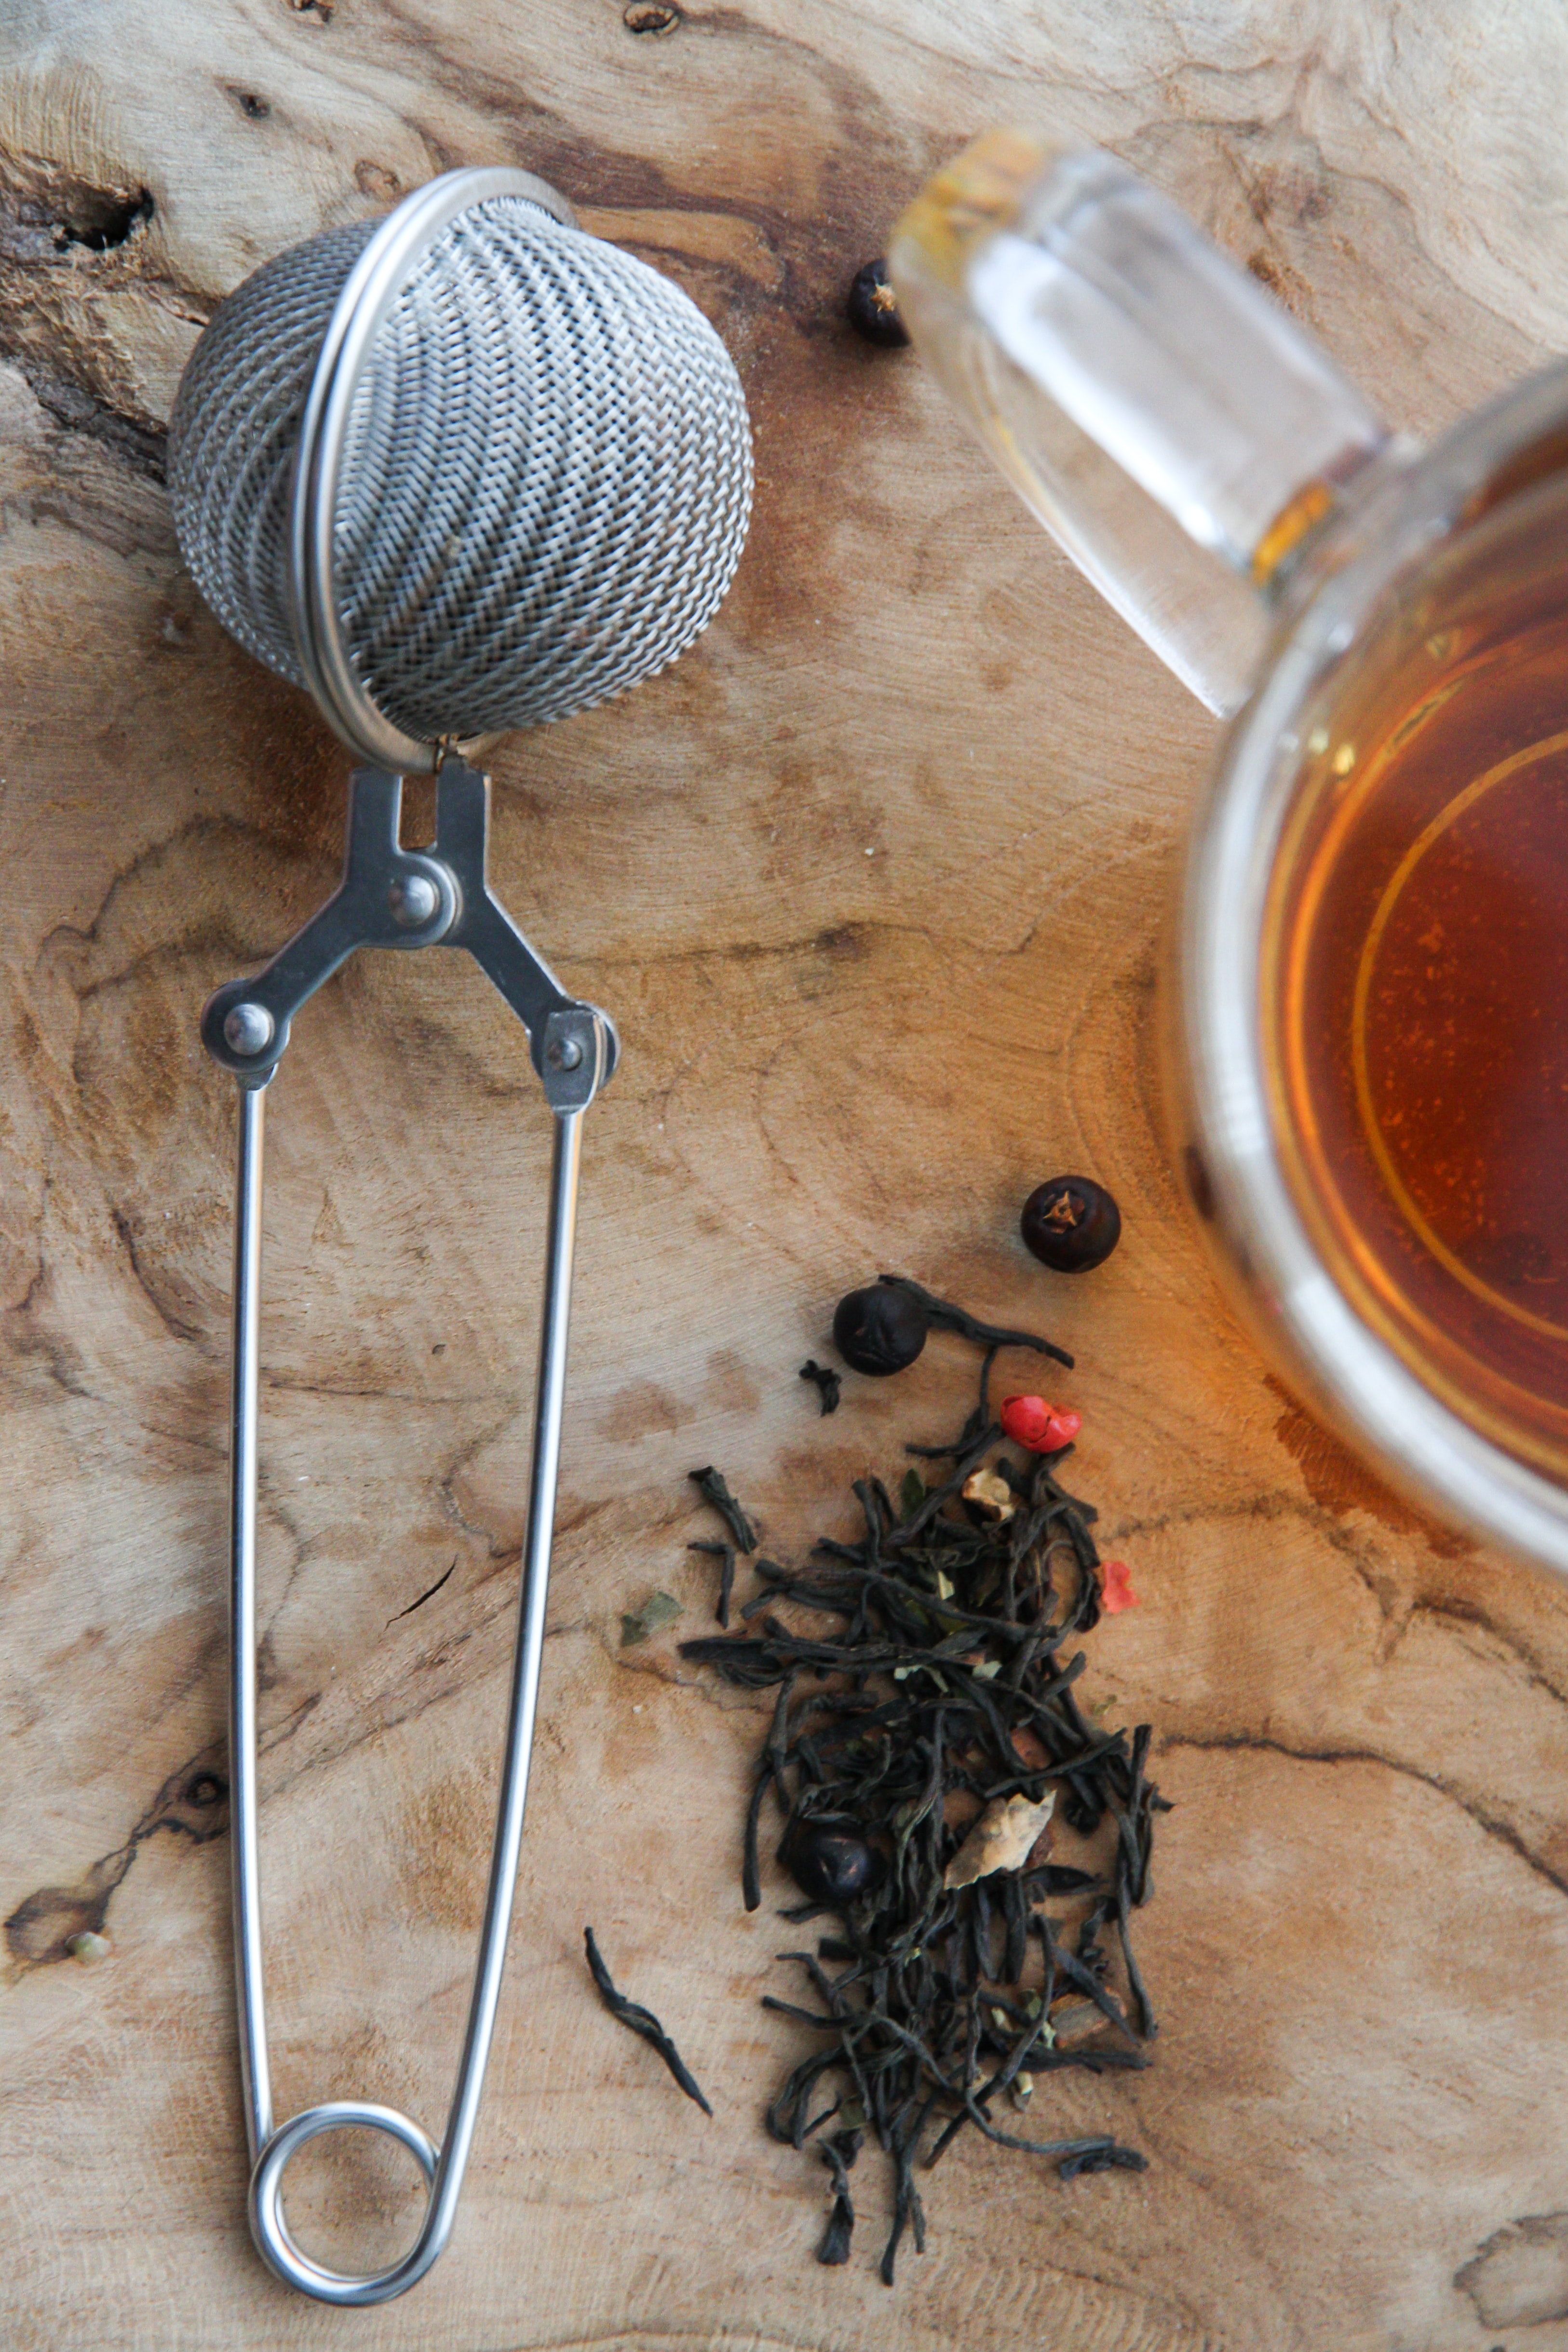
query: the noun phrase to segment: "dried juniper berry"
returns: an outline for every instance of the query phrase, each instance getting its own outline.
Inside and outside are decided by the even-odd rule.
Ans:
[[[929,1318],[923,1306],[907,1286],[879,1284],[851,1292],[839,1301],[833,1320],[833,1339],[843,1360],[855,1370],[879,1378],[909,1368],[921,1353],[928,1334]]]
[[[898,348],[909,345],[910,339],[901,319],[884,258],[879,257],[866,263],[855,275],[847,299],[847,315],[853,329],[866,340],[882,348]]]
[[[1058,1176],[1035,1189],[1025,1204],[1019,1223],[1025,1244],[1040,1262],[1058,1272],[1080,1272],[1097,1267],[1109,1257],[1120,1239],[1122,1221],[1115,1200],[1107,1189],[1085,1176]]]
[[[816,1902],[838,1906],[874,1890],[883,1880],[886,1867],[884,1856],[866,1840],[858,1822],[849,1818],[798,1816],[790,1823],[779,1849],[779,1859],[806,1895]]]

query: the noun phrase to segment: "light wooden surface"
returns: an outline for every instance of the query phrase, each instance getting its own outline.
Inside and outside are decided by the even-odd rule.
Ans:
[[[1150,1001],[1160,908],[1210,724],[1071,573],[973,454],[909,356],[871,352],[838,323],[842,288],[934,161],[995,120],[1024,115],[1111,145],[1182,200],[1309,320],[1401,425],[1434,431],[1568,340],[1567,27],[1556,10],[1437,0],[1421,8],[990,0],[699,6],[637,36],[615,0],[36,0],[5,12],[0,82],[0,796],[5,803],[0,1906],[12,1919],[0,2069],[0,2339],[12,2348],[1081,2347],[1081,2352],[1563,2352],[1568,2347],[1568,1597],[1384,1496],[1275,1387],[1222,1311],[1161,1159]],[[710,635],[633,700],[514,742],[498,756],[497,877],[570,982],[615,1012],[626,1042],[587,1144],[573,1394],[533,1801],[491,2084],[455,2243],[429,2281],[374,2319],[322,2313],[276,2286],[246,2237],[220,1775],[231,1097],[195,1041],[203,994],[261,958],[331,887],[342,810],[342,762],[302,700],[227,645],[180,571],[155,475],[171,393],[211,304],[263,257],[457,163],[514,160],[555,178],[591,225],[671,269],[734,351],[753,406],[760,490],[748,556]],[[759,2112],[786,2053],[772,1906],[744,1916],[735,1870],[756,1709],[677,1664],[673,1640],[705,1628],[685,1472],[715,1460],[786,1552],[838,1521],[847,1481],[952,1417],[969,1372],[950,1343],[822,1423],[797,1370],[843,1288],[889,1263],[988,1311],[1044,1322],[1081,1369],[1060,1391],[1086,1416],[1076,1479],[1101,1505],[1142,1604],[1092,1636],[1089,1684],[1154,1727],[1164,1822],[1142,1954],[1164,2021],[1155,2065],[1086,2102],[1146,2148],[1142,2177],[1063,2187],[1025,2160],[972,2146],[942,2167],[931,2242],[879,2284],[879,2181],[847,2268],[813,2262],[821,2168],[771,2146]],[[279,2103],[380,2096],[438,2127],[478,1924],[522,1503],[547,1129],[520,1035],[482,982],[447,959],[363,960],[300,1023],[272,1098],[263,1444],[269,1994]],[[318,2148],[290,2176],[306,2242],[340,2263],[386,2259],[417,2199],[399,2158]],[[1015,1238],[1018,1202],[1059,1167],[1102,1176],[1121,1198],[1124,1243],[1098,1277],[1044,1276]],[[710,2125],[593,2003],[580,1933],[590,1919],[631,1990],[669,2022],[718,2110]],[[617,1647],[619,1613],[665,1585],[688,1604],[676,1635]],[[111,1955],[95,1969],[50,1955],[100,1913]]]

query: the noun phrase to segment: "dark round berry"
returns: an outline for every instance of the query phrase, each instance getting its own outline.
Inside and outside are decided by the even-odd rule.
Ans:
[[[1121,1234],[1121,1215],[1113,1196],[1091,1179],[1069,1175],[1057,1177],[1039,1186],[1026,1200],[1020,1220],[1023,1241],[1033,1255],[1049,1267],[1061,1272],[1081,1272],[1100,1265],[1115,1247]]]
[[[929,1327],[925,1309],[909,1293],[893,1285],[877,1285],[847,1294],[839,1302],[833,1319],[833,1341],[843,1359],[854,1370],[878,1377],[894,1374],[913,1363],[923,1349]]]
[[[850,325],[865,339],[885,349],[907,346],[911,341],[900,317],[885,260],[879,257],[866,263],[854,277],[847,298],[847,313]]]
[[[777,1856],[805,1894],[813,1901],[840,1906],[873,1890],[881,1882],[886,1867],[884,1856],[866,1840],[858,1822],[844,1817],[797,1818],[787,1829]]]

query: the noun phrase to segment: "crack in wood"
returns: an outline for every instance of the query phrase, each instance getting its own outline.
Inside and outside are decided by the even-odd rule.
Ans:
[[[1411,1763],[1373,1749],[1349,1746],[1312,1748],[1258,1734],[1237,1731],[1206,1736],[1173,1733],[1155,1740],[1157,1753],[1186,1748],[1202,1752],[1248,1751],[1275,1754],[1293,1761],[1328,1765],[1356,1763],[1371,1765],[1426,1785],[1466,1814],[1484,1833],[1508,1847],[1533,1873],[1559,1893],[1568,1895],[1568,1879],[1538,1856],[1512,1826],[1469,1798],[1450,1782]]]
[[[458,1565],[458,1559],[455,1555],[448,1570],[433,1584],[416,1600],[386,1621],[387,1628],[412,1614],[442,1590],[454,1573]]]

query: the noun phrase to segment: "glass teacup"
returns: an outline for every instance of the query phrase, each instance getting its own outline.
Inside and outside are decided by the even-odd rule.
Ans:
[[[1230,728],[1194,827],[1165,996],[1169,1102],[1178,1165],[1237,1304],[1280,1369],[1384,1473],[1439,1510],[1568,1571],[1568,366],[1552,367],[1467,420],[1431,451],[1394,434],[1266,292],[1114,159],[1004,131],[981,139],[931,182],[900,222],[889,257],[902,314],[923,357],[1026,502],[1132,625]]]

